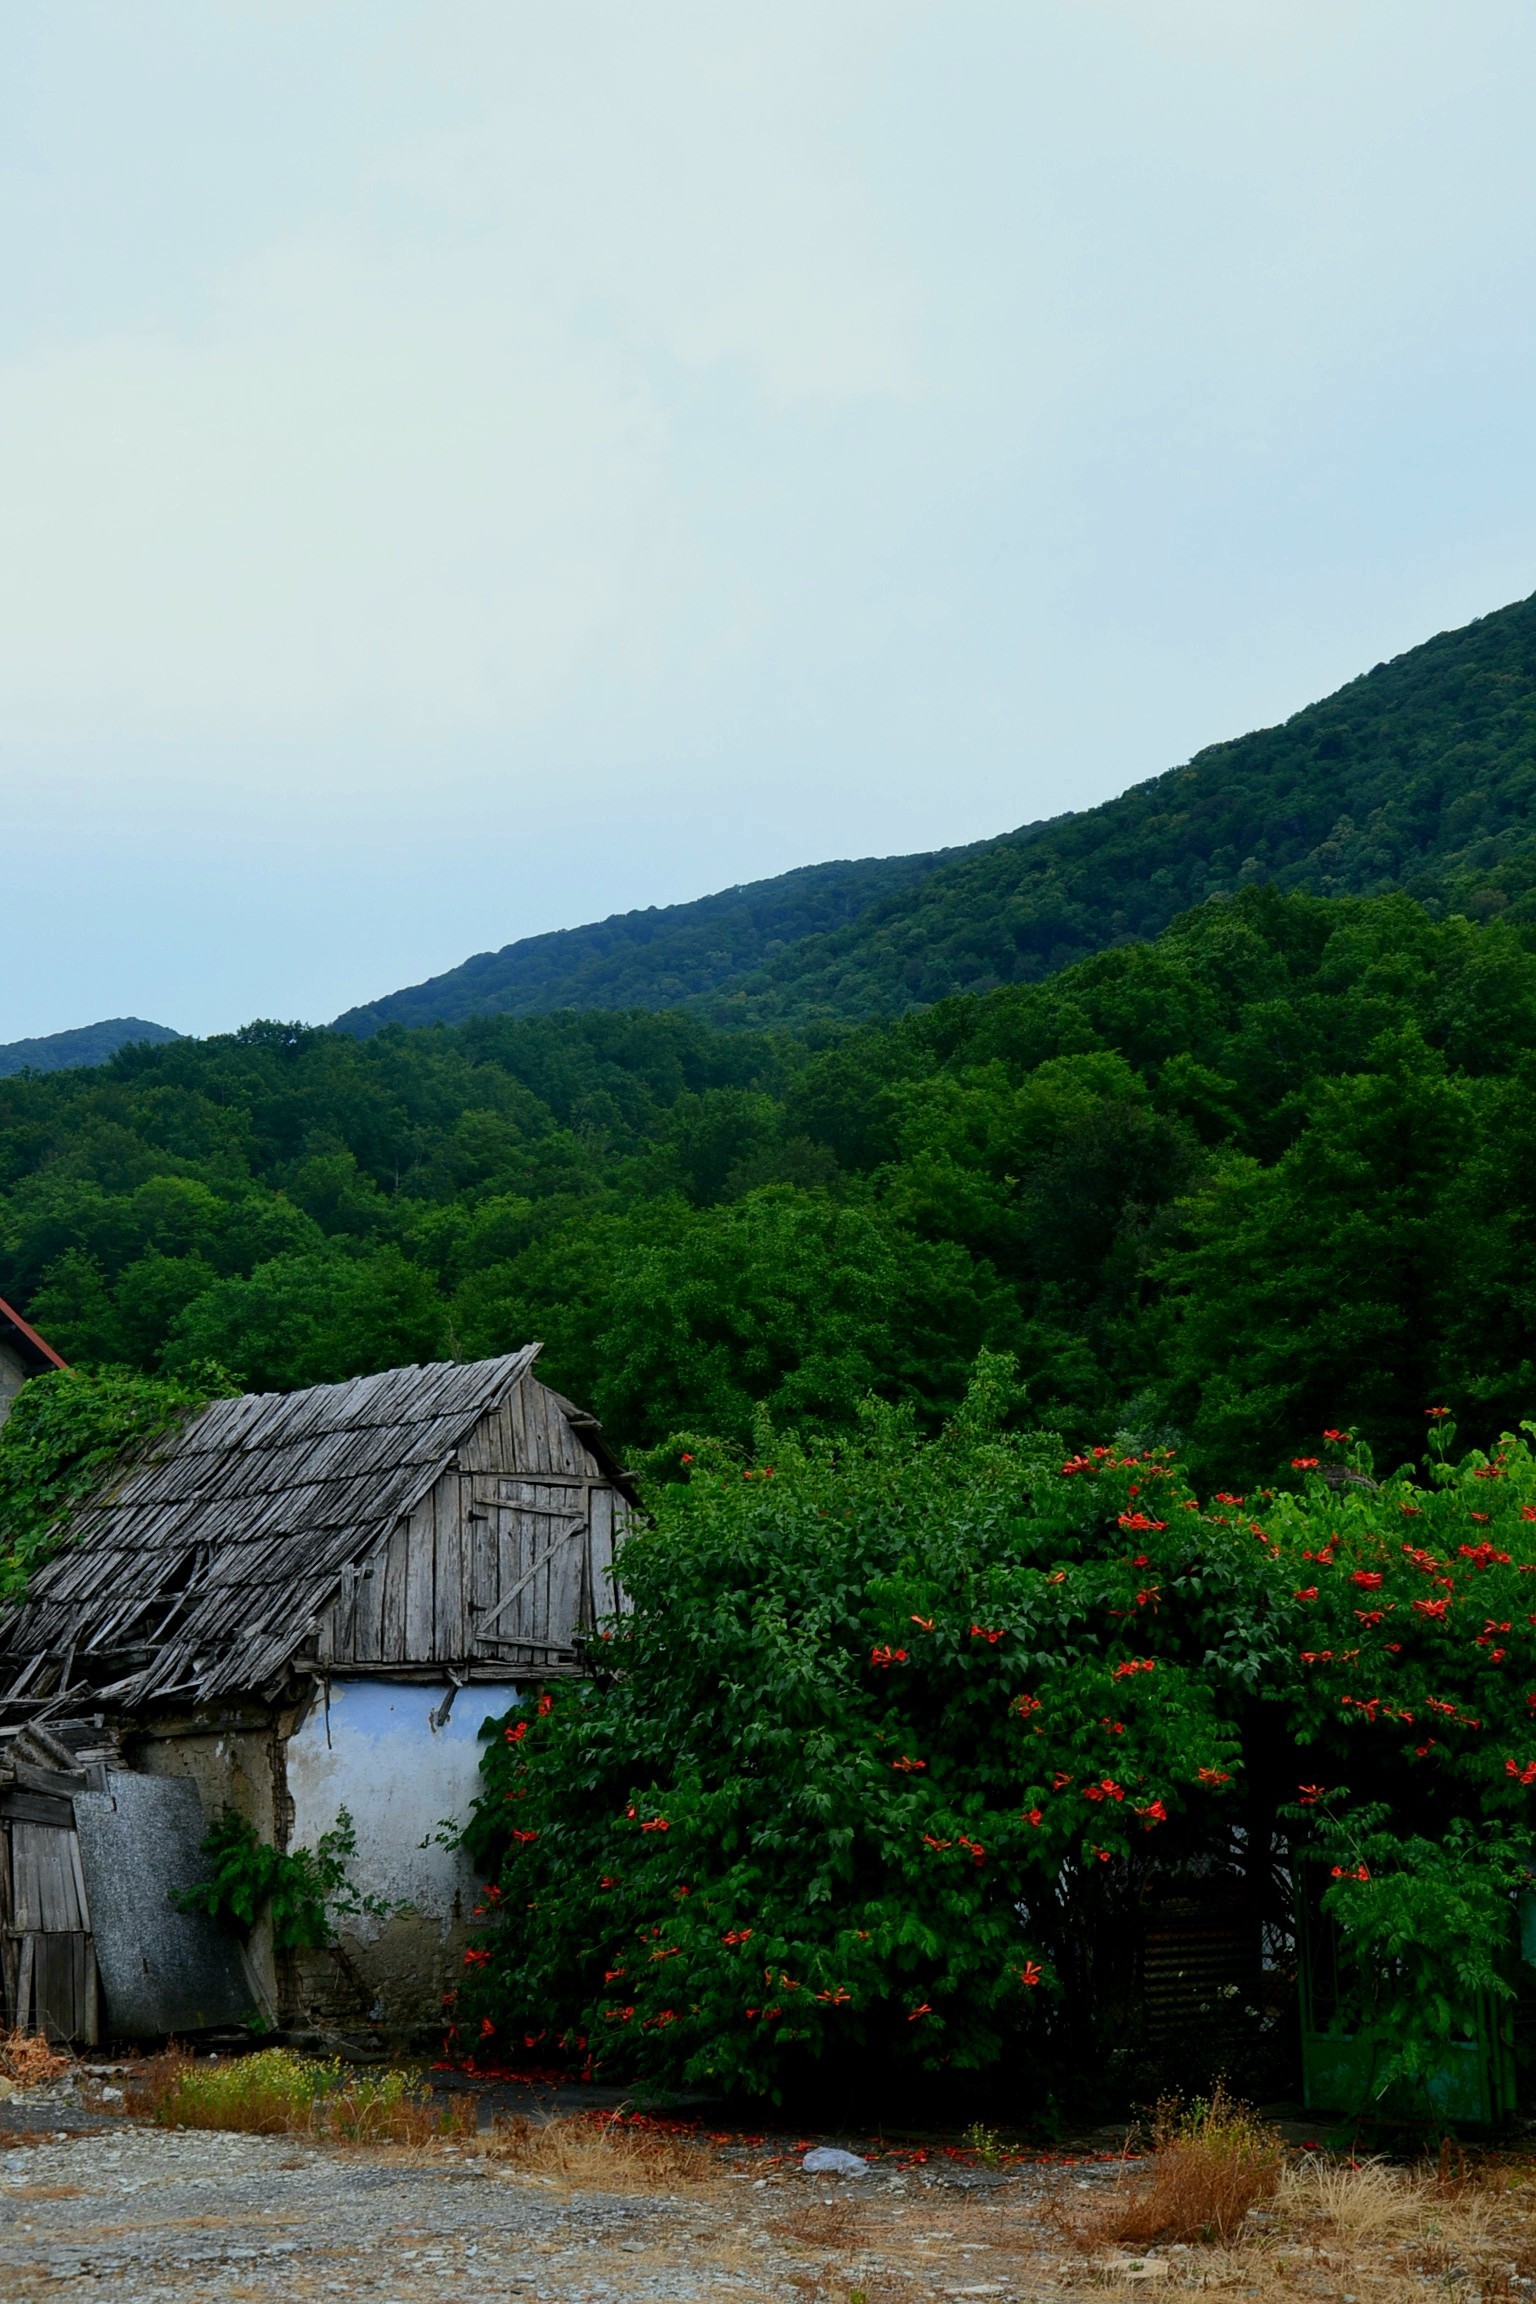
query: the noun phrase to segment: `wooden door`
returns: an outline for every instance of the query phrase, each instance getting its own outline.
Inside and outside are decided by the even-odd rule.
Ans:
[[[615,1535],[615,1509],[623,1506],[609,1483],[574,1474],[476,1473],[462,1476],[461,1509],[470,1537],[470,1618],[474,1656],[489,1661],[554,1665],[577,1661],[578,1642],[614,1604],[611,1574]]]
[[[4,1965],[6,2016],[9,2024],[56,2039],[91,2045],[99,2036],[97,1972],[87,1899],[74,1823],[45,1822],[13,1815],[6,1820],[0,1850],[5,1860]]]

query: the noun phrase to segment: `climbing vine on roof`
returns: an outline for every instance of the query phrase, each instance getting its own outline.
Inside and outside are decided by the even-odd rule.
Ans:
[[[117,1367],[92,1374],[69,1370],[51,1371],[26,1383],[0,1430],[0,1600],[19,1600],[33,1571],[51,1555],[65,1537],[72,1514],[124,1463],[131,1461],[213,1398],[236,1390],[219,1370],[205,1367],[186,1377],[153,1377]]]

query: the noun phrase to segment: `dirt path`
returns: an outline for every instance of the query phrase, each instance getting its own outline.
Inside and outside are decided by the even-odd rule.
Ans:
[[[0,2155],[0,2295],[10,2299],[110,2297],[114,2304],[157,2304],[170,2299],[226,2304],[357,2296],[376,2304],[480,2304],[501,2296],[605,2304],[735,2298],[789,2304],[862,2295],[871,2304],[932,2298],[1007,2299],[1049,2295],[1054,2285],[1022,2182],[973,2196],[925,2184],[918,2176],[872,2178],[837,2190],[795,2174],[725,2175],[698,2191],[655,2196],[572,2190],[496,2166],[475,2153],[434,2148],[417,2155],[347,2152],[246,2135],[158,2130],[124,2121],[103,2132],[21,2146]]]

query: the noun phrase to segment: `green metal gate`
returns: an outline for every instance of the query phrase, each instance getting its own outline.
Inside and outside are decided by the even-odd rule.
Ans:
[[[1495,2129],[1518,2110],[1512,2004],[1479,1994],[1468,2034],[1448,2042],[1439,2061],[1421,2081],[1380,2090],[1376,2076],[1389,2054],[1389,2043],[1376,2032],[1348,2029],[1338,1927],[1320,1906],[1326,1879],[1319,1866],[1302,1861],[1296,1869],[1303,2100],[1307,2110],[1347,2117],[1368,2115]],[[1532,1948],[1536,1952],[1536,1899],[1530,1899]],[[1527,1930],[1522,1910],[1522,1950]]]

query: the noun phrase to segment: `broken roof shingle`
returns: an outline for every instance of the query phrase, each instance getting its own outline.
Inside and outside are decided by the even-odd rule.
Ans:
[[[429,1488],[485,1415],[528,1373],[540,1348],[535,1344],[496,1359],[405,1368],[291,1394],[253,1395],[215,1402],[153,1449],[80,1513],[65,1548],[35,1575],[27,1600],[0,1615],[0,1652],[10,1681],[16,1667],[44,1652],[85,1657],[150,1646],[152,1657],[109,1691],[126,1709],[173,1696],[198,1700],[261,1689],[285,1672],[335,1595],[343,1567],[376,1549]]]

